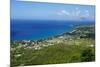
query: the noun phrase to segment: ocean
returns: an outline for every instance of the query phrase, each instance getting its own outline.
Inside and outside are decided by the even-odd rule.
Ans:
[[[65,32],[69,32],[73,30],[77,25],[86,24],[91,24],[89,23],[77,22],[63,21],[55,21],[51,20],[53,21],[49,20],[11,20],[11,22],[10,29],[11,27],[10,34],[11,40],[36,40],[43,39],[53,36],[61,34]]]

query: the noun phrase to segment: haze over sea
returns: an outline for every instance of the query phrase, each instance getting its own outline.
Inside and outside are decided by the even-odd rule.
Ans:
[[[77,25],[92,24],[94,24],[92,22],[88,23],[90,22],[78,22],[64,21],[55,21],[51,20],[53,21],[49,20],[11,20],[11,40],[35,40],[42,39],[57,35],[61,34],[65,32],[69,32],[73,30]]]

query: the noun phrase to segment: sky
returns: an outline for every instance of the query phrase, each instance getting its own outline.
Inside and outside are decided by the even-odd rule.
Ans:
[[[73,21],[95,21],[95,6],[91,5],[86,5],[70,4],[57,4],[51,3],[35,2],[27,2],[23,1],[11,0],[11,14],[10,12],[11,16],[10,14],[12,20],[58,20]]]

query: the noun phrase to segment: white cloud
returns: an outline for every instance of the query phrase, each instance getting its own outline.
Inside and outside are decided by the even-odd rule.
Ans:
[[[80,16],[81,10],[80,12],[79,8],[75,8],[75,10],[68,12],[70,11],[64,10],[64,9],[57,12],[58,15],[64,15],[73,17],[77,17]]]
[[[70,16],[70,13],[68,11],[64,10],[61,10],[56,13],[59,15],[63,15]]]
[[[75,14],[75,16],[79,16],[81,12],[78,7],[77,9],[76,7],[75,12],[74,16]]]
[[[79,18],[82,19],[86,19],[91,16],[90,15],[90,14],[88,10],[86,10],[85,9],[84,14],[80,15]]]
[[[69,17],[73,19],[79,19],[77,20],[81,19],[80,20],[86,19],[91,16],[90,15],[90,14],[88,10],[84,10],[82,11],[78,8],[76,7],[73,11],[69,11],[64,9],[57,11],[57,14],[60,16],[65,16]]]
[[[90,15],[88,10],[85,10],[86,16],[89,17]]]
[[[68,11],[64,10],[60,11],[64,14],[69,16],[70,14]]]

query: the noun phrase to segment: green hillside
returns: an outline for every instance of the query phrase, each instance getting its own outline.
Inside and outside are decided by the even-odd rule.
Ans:
[[[57,37],[54,37],[48,40],[44,40],[43,42],[43,40],[36,42],[38,41],[36,41],[32,43],[32,41],[28,42],[19,41],[15,41],[11,42],[11,65],[12,67],[16,66],[33,65],[49,64],[53,64],[68,63],[86,62],[95,61],[95,38],[94,25],[90,25],[92,26],[80,26],[78,27],[73,31],[69,33],[64,33],[64,34]],[[39,46],[37,47],[39,48],[34,48],[34,45],[36,45],[35,47]]]

